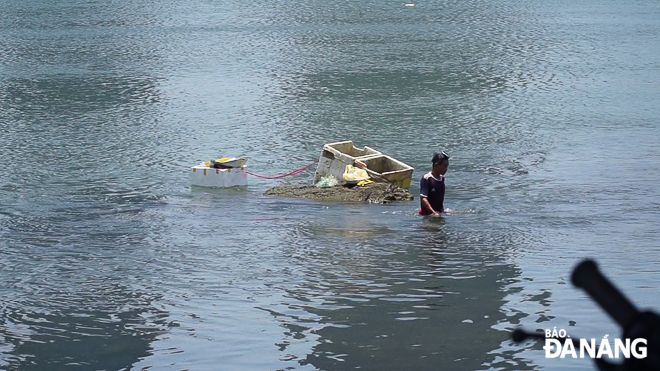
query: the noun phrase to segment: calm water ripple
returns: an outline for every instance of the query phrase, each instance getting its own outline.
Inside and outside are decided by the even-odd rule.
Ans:
[[[78,369],[310,370],[371,369],[460,370],[593,369],[587,360],[546,360],[539,344],[512,345],[507,332],[520,324],[529,329],[562,328],[586,339],[619,332],[612,322],[583,294],[569,285],[569,272],[581,257],[596,257],[604,270],[639,306],[658,309],[660,193],[659,101],[660,73],[660,4],[645,0],[622,4],[589,1],[576,3],[429,0],[412,7],[378,1],[293,3],[281,1],[214,2],[194,1],[19,2],[0,0],[0,160],[4,168],[0,181],[0,368],[9,370]],[[354,205],[264,197],[263,192],[279,181],[251,178],[248,188],[215,190],[189,188],[188,166],[219,155],[248,155],[251,170],[270,175],[298,168],[317,158],[324,143],[346,139],[379,149],[415,167],[415,180],[428,170],[430,153],[440,148],[452,154],[446,202],[453,212],[435,223],[416,216],[417,201],[390,205]],[[286,181],[309,182],[311,169]]]

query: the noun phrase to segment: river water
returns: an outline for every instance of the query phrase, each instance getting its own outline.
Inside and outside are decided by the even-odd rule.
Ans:
[[[397,1],[143,1],[0,1],[0,368],[12,370],[104,369],[277,370],[522,370],[593,370],[588,359],[546,359],[540,343],[512,344],[507,331],[522,325],[528,329],[566,329],[569,334],[589,338],[619,335],[619,329],[584,293],[570,285],[570,271],[583,257],[595,257],[604,272],[639,306],[660,310],[660,184],[660,4],[656,1],[420,1],[413,8]],[[271,175],[298,168],[318,158],[324,143],[348,139],[371,146],[416,167],[412,189],[417,197],[419,177],[429,170],[432,152],[442,148],[451,155],[445,203],[453,212],[435,223],[416,216],[417,202],[382,205],[329,203],[264,197],[263,191],[284,181],[250,178],[247,189],[207,190],[189,187],[189,166],[217,156],[246,154],[251,171]],[[314,168],[285,181],[310,182]]]

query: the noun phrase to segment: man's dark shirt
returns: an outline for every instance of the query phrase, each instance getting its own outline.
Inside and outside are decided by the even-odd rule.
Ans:
[[[444,176],[440,175],[438,179],[429,172],[422,177],[420,183],[420,194],[421,198],[427,198],[432,208],[439,213],[444,211],[443,203],[444,201],[445,187]],[[430,215],[431,213],[422,206],[419,213],[422,215]]]

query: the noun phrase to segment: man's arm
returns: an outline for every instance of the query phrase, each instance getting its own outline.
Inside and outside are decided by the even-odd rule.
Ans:
[[[422,177],[421,181],[420,182],[420,190],[421,206],[423,209],[425,211],[432,214],[434,216],[439,216],[439,212],[437,212],[433,209],[428,200],[428,182],[426,178]]]
[[[430,202],[429,202],[427,197],[422,196],[421,199],[422,207],[427,211],[434,215],[440,214],[437,212],[431,207]]]

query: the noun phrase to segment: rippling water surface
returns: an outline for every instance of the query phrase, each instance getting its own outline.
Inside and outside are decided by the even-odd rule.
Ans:
[[[168,1],[0,1],[0,163],[0,368],[15,370],[71,369],[312,370],[366,369],[370,370],[593,369],[588,360],[546,360],[539,344],[513,345],[507,331],[522,324],[529,329],[562,328],[586,338],[618,333],[617,327],[581,292],[570,286],[570,269],[584,256],[597,258],[604,272],[640,306],[659,309],[660,149],[660,4],[644,0],[624,4],[596,2],[425,1],[408,8],[402,2]],[[442,148],[451,154],[446,203],[454,212],[435,223],[416,216],[417,202],[388,205],[353,205],[264,197],[262,192],[281,181],[252,179],[247,189],[208,190],[189,188],[189,166],[219,155],[247,155],[252,171],[271,175],[297,168],[317,158],[324,143],[346,139],[374,147],[414,166],[416,180],[427,170],[432,152]],[[312,169],[288,181],[310,182]]]

